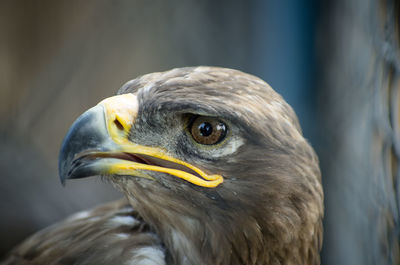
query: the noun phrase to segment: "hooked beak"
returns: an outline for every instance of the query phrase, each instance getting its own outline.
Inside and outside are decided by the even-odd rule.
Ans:
[[[219,175],[209,175],[193,165],[168,155],[167,151],[161,148],[140,145],[129,140],[128,136],[136,119],[138,111],[138,100],[134,94],[125,94],[108,98],[102,101],[97,105],[84,113],[75,121],[69,130],[62,144],[59,157],[59,173],[62,184],[68,179],[81,178],[98,175],[125,175],[153,179],[155,179],[145,172],[152,171],[166,173],[192,183],[199,186],[211,188],[215,187],[223,182],[223,177]]]

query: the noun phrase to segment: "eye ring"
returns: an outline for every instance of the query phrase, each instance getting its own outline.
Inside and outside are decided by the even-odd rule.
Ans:
[[[224,122],[215,117],[201,116],[194,116],[191,120],[189,127],[189,132],[194,140],[198,143],[204,145],[214,145],[219,143],[226,137],[228,128]]]

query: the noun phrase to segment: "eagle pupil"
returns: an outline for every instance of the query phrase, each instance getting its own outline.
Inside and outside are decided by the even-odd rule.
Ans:
[[[211,124],[207,122],[204,122],[200,124],[199,127],[198,127],[202,136],[207,137],[211,135],[213,131],[213,128]]]
[[[201,116],[195,116],[192,120],[189,126],[188,130],[194,140],[198,143],[204,145],[212,145],[216,144],[220,142],[225,138],[227,130],[226,125],[221,121],[217,118],[213,117]]]

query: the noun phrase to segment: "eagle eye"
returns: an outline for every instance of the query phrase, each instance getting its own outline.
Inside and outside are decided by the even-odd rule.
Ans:
[[[196,142],[200,144],[207,145],[212,145],[220,143],[226,136],[227,132],[227,126],[223,122],[218,119],[214,117],[199,116],[195,116],[192,120],[189,126],[189,131],[191,135]]]

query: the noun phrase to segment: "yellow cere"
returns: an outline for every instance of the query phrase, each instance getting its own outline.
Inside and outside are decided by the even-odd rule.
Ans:
[[[125,135],[126,136],[129,132],[136,118],[138,111],[138,103],[136,95],[130,93],[128,94],[119,95],[108,98],[98,104],[103,106],[105,110],[107,127],[110,135],[114,140],[119,140],[126,139]]]
[[[126,138],[136,118],[138,110],[138,102],[135,94],[124,94],[108,98],[99,103],[105,108],[106,120],[109,134],[115,143],[119,145],[120,151],[133,154],[142,154],[165,160],[182,165],[192,170],[201,176],[202,178],[178,169],[168,168],[152,165],[144,164],[126,160],[126,161],[114,163],[109,170],[111,174],[125,175],[128,174],[134,174],[139,177],[152,178],[146,174],[138,172],[137,170],[147,170],[166,173],[180,178],[199,186],[207,187],[211,188],[216,187],[224,181],[222,175],[209,175],[198,168],[184,161],[172,157],[166,154],[166,151],[158,148],[140,145],[133,143]]]

